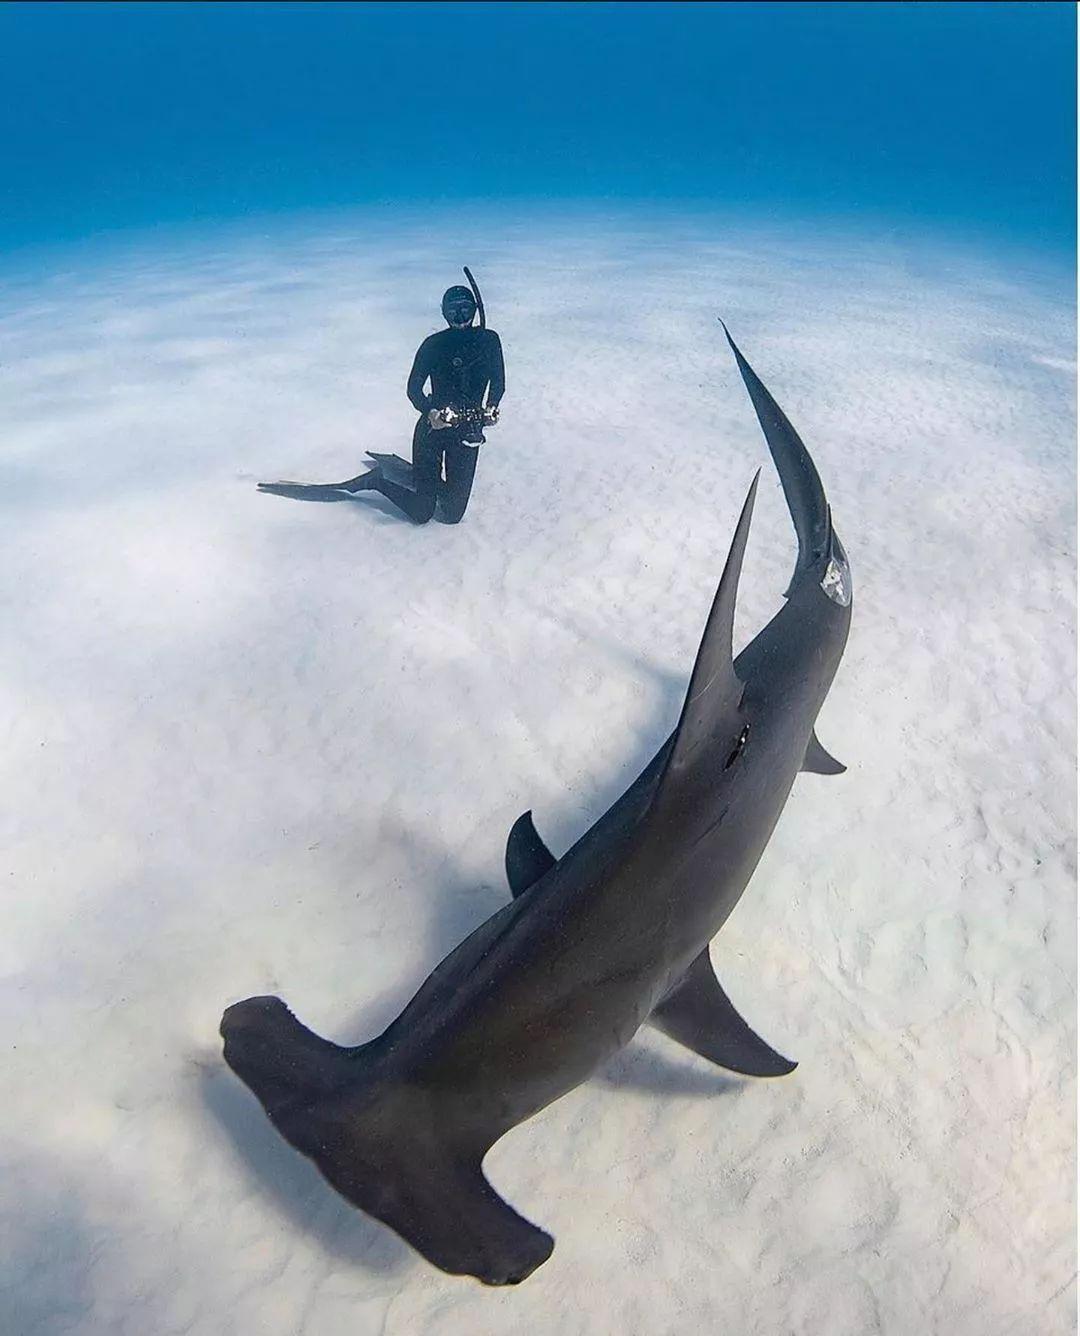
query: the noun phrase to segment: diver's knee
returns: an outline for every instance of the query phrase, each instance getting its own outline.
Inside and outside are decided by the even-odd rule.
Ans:
[[[469,499],[468,495],[463,496],[459,493],[455,496],[444,495],[438,498],[436,510],[436,518],[443,524],[459,524],[466,513]]]

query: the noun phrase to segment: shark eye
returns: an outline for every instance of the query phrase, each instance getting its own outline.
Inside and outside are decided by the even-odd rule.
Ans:
[[[750,729],[749,722],[743,728],[732,752],[724,763],[724,770],[730,768],[738,758],[744,749]]]

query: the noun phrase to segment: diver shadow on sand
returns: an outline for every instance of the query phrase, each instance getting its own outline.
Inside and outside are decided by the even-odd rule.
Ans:
[[[417,1264],[416,1254],[388,1228],[332,1193],[314,1165],[282,1140],[256,1100],[219,1061],[205,1066],[199,1061],[200,1095],[204,1106],[214,1123],[226,1136],[231,1150],[251,1181],[298,1230],[312,1237],[322,1249],[346,1263],[383,1276],[397,1275]]]

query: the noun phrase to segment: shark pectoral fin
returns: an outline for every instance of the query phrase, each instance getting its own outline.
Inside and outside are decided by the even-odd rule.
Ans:
[[[841,763],[831,756],[824,748],[817,737],[816,732],[812,732],[807,748],[803,764],[801,768],[803,772],[825,775],[837,775],[846,772],[846,766]]]
[[[706,948],[696,959],[682,980],[653,1011],[649,1018],[653,1026],[701,1056],[721,1067],[740,1074],[761,1077],[787,1075],[798,1065],[780,1055],[752,1031],[738,1014],[717,980]]]
[[[508,835],[505,856],[506,873],[512,896],[517,898],[550,870],[557,861],[538,834],[533,823],[531,811],[526,811],[514,824]]]

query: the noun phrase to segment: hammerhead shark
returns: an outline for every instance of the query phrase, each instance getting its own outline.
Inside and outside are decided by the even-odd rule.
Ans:
[[[505,861],[513,897],[444,958],[385,1032],[355,1048],[336,1045],[305,1028],[277,997],[254,997],[228,1007],[221,1022],[225,1060],[261,1102],[273,1124],[349,1202],[385,1223],[437,1267],[493,1285],[517,1284],[551,1256],[553,1237],[514,1212],[482,1174],[483,1157],[504,1134],[583,1082],[629,1041],[646,1021],[716,1065],[741,1074],[772,1078],[796,1067],[757,1036],[739,1016],[714,975],[708,948],[744,892],[800,771],[834,775],[844,770],[819,744],[813,729],[845,648],[851,616],[851,577],[817,471],[801,439],[737,348],[724,328],[775,463],[798,538],[798,555],[784,605],[735,660],[731,649],[736,593],[759,478],[755,476],[741,513],[674,732],[628,791],[559,859],[546,849],[527,811],[510,830]]]

